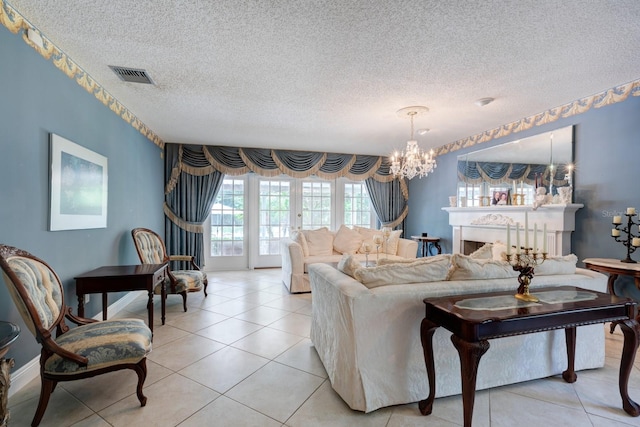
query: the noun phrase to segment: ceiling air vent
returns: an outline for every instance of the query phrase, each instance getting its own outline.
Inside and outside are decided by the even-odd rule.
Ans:
[[[125,67],[113,66],[109,66],[116,75],[123,81],[135,83],[154,84],[152,80],[145,70],[141,69],[137,69]]]

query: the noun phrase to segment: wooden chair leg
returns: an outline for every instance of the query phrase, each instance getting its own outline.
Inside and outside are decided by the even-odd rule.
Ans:
[[[179,292],[183,299],[183,304],[184,312],[187,312],[187,292],[186,290],[182,292]]]
[[[57,382],[41,378],[41,391],[38,406],[35,414],[31,424],[32,427],[35,427],[39,425],[42,419],[48,404],[50,396],[57,383]]]
[[[147,375],[146,360],[145,356],[139,363],[135,365],[134,369],[138,376],[138,380],[136,392],[141,405],[143,407],[146,405],[147,399],[145,395],[144,397],[143,390],[144,383]]]
[[[208,281],[206,277],[206,275],[203,282],[204,286],[204,289],[203,289],[205,297],[209,296],[208,295],[207,292]]]

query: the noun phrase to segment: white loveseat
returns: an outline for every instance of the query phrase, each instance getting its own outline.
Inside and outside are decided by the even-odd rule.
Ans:
[[[418,246],[416,241],[400,238],[400,231],[393,231],[386,242],[379,246],[378,255],[372,237],[382,231],[359,227],[349,228],[342,225],[338,231],[331,231],[325,227],[315,230],[305,230],[292,232],[291,238],[280,239],[280,250],[282,258],[282,279],[284,284],[291,293],[311,292],[308,274],[308,265],[315,263],[338,263],[342,257],[344,253],[352,253],[358,261],[366,261],[366,255],[362,251],[362,246],[366,241],[372,250],[368,257],[370,264],[376,264],[376,258],[391,259],[395,260],[416,258]]]
[[[478,273],[477,269],[459,270],[457,275],[449,273],[445,280],[422,283],[369,283],[370,288],[354,278],[327,264],[313,264],[308,267],[313,298],[311,339],[326,370],[333,388],[352,409],[368,412],[387,406],[415,402],[426,398],[429,393],[428,383],[419,332],[425,309],[423,298],[496,291],[517,290],[517,277],[473,279],[464,277]],[[490,348],[480,361],[477,377],[477,390],[560,374],[568,366],[564,330],[551,331],[491,340]],[[451,342],[449,332],[440,327],[433,336],[436,379],[436,398],[461,393],[460,367],[458,354]],[[575,370],[603,367],[605,358],[604,328],[601,324],[578,327],[575,360]],[[575,260],[572,274],[554,274],[554,266],[549,262],[548,275],[536,275],[531,284],[532,294],[539,287],[568,285],[606,293],[607,277],[599,273],[575,267]],[[413,263],[428,262],[438,263],[437,257],[452,257],[450,254],[420,259]],[[454,255],[453,263],[468,261],[468,257]],[[405,276],[411,269],[407,263],[401,270]],[[359,278],[372,281],[372,274]],[[504,275],[512,274],[505,268]],[[567,273],[560,268],[558,273]]]

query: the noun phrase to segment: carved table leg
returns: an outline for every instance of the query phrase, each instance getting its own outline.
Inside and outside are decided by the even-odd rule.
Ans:
[[[147,303],[148,315],[149,327],[152,333],[153,333],[153,320],[154,322],[153,315],[153,294],[154,294],[153,290],[149,290],[151,291],[148,291],[148,305]],[[164,316],[164,313],[161,314]]]
[[[474,406],[477,371],[480,359],[485,352],[489,349],[490,345],[488,341],[484,340],[477,342],[468,342],[461,339],[455,335],[451,335],[451,340],[458,351],[460,359],[461,371],[464,421],[464,427],[472,427],[473,406]]]
[[[78,295],[78,316],[80,317],[84,317],[84,294],[82,295]]]
[[[14,359],[6,359],[2,358],[0,361],[0,427],[6,427],[10,418],[9,410],[7,410],[8,394],[8,390],[10,386],[10,370],[14,365]]]
[[[616,295],[615,292],[614,284],[617,278],[618,278],[618,274],[613,274],[612,272],[609,276],[607,283],[608,293],[612,295]]]
[[[619,375],[619,388],[623,405],[623,409],[630,415],[636,417],[640,415],[640,406],[629,397],[628,392],[628,382],[639,343],[640,331],[639,325],[636,319],[627,320],[616,322],[620,327],[624,335],[624,342]]]
[[[425,364],[427,372],[429,387],[429,394],[427,399],[419,401],[419,408],[422,415],[428,415],[432,413],[432,408],[435,397],[435,369],[434,364],[432,338],[438,326],[434,323],[425,318],[421,323],[421,339]]]
[[[565,337],[567,352],[568,364],[568,368],[562,374],[563,379],[568,383],[574,383],[577,378],[575,371],[575,364],[574,366],[575,358],[576,334],[576,327],[565,328]]]

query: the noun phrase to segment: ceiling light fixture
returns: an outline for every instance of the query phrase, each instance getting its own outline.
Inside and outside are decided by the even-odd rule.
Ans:
[[[496,99],[489,97],[485,97],[487,98],[482,98],[475,101],[474,102],[475,105],[479,107],[483,107],[493,102]]]
[[[398,116],[411,118],[411,130],[410,139],[407,143],[405,151],[400,153],[396,152],[391,158],[391,166],[390,171],[395,177],[411,179],[417,176],[421,178],[432,172],[437,166],[433,149],[427,153],[423,152],[419,147],[414,137],[414,123],[413,121],[415,116],[429,111],[427,107],[423,106],[413,106],[403,108],[397,111]]]

